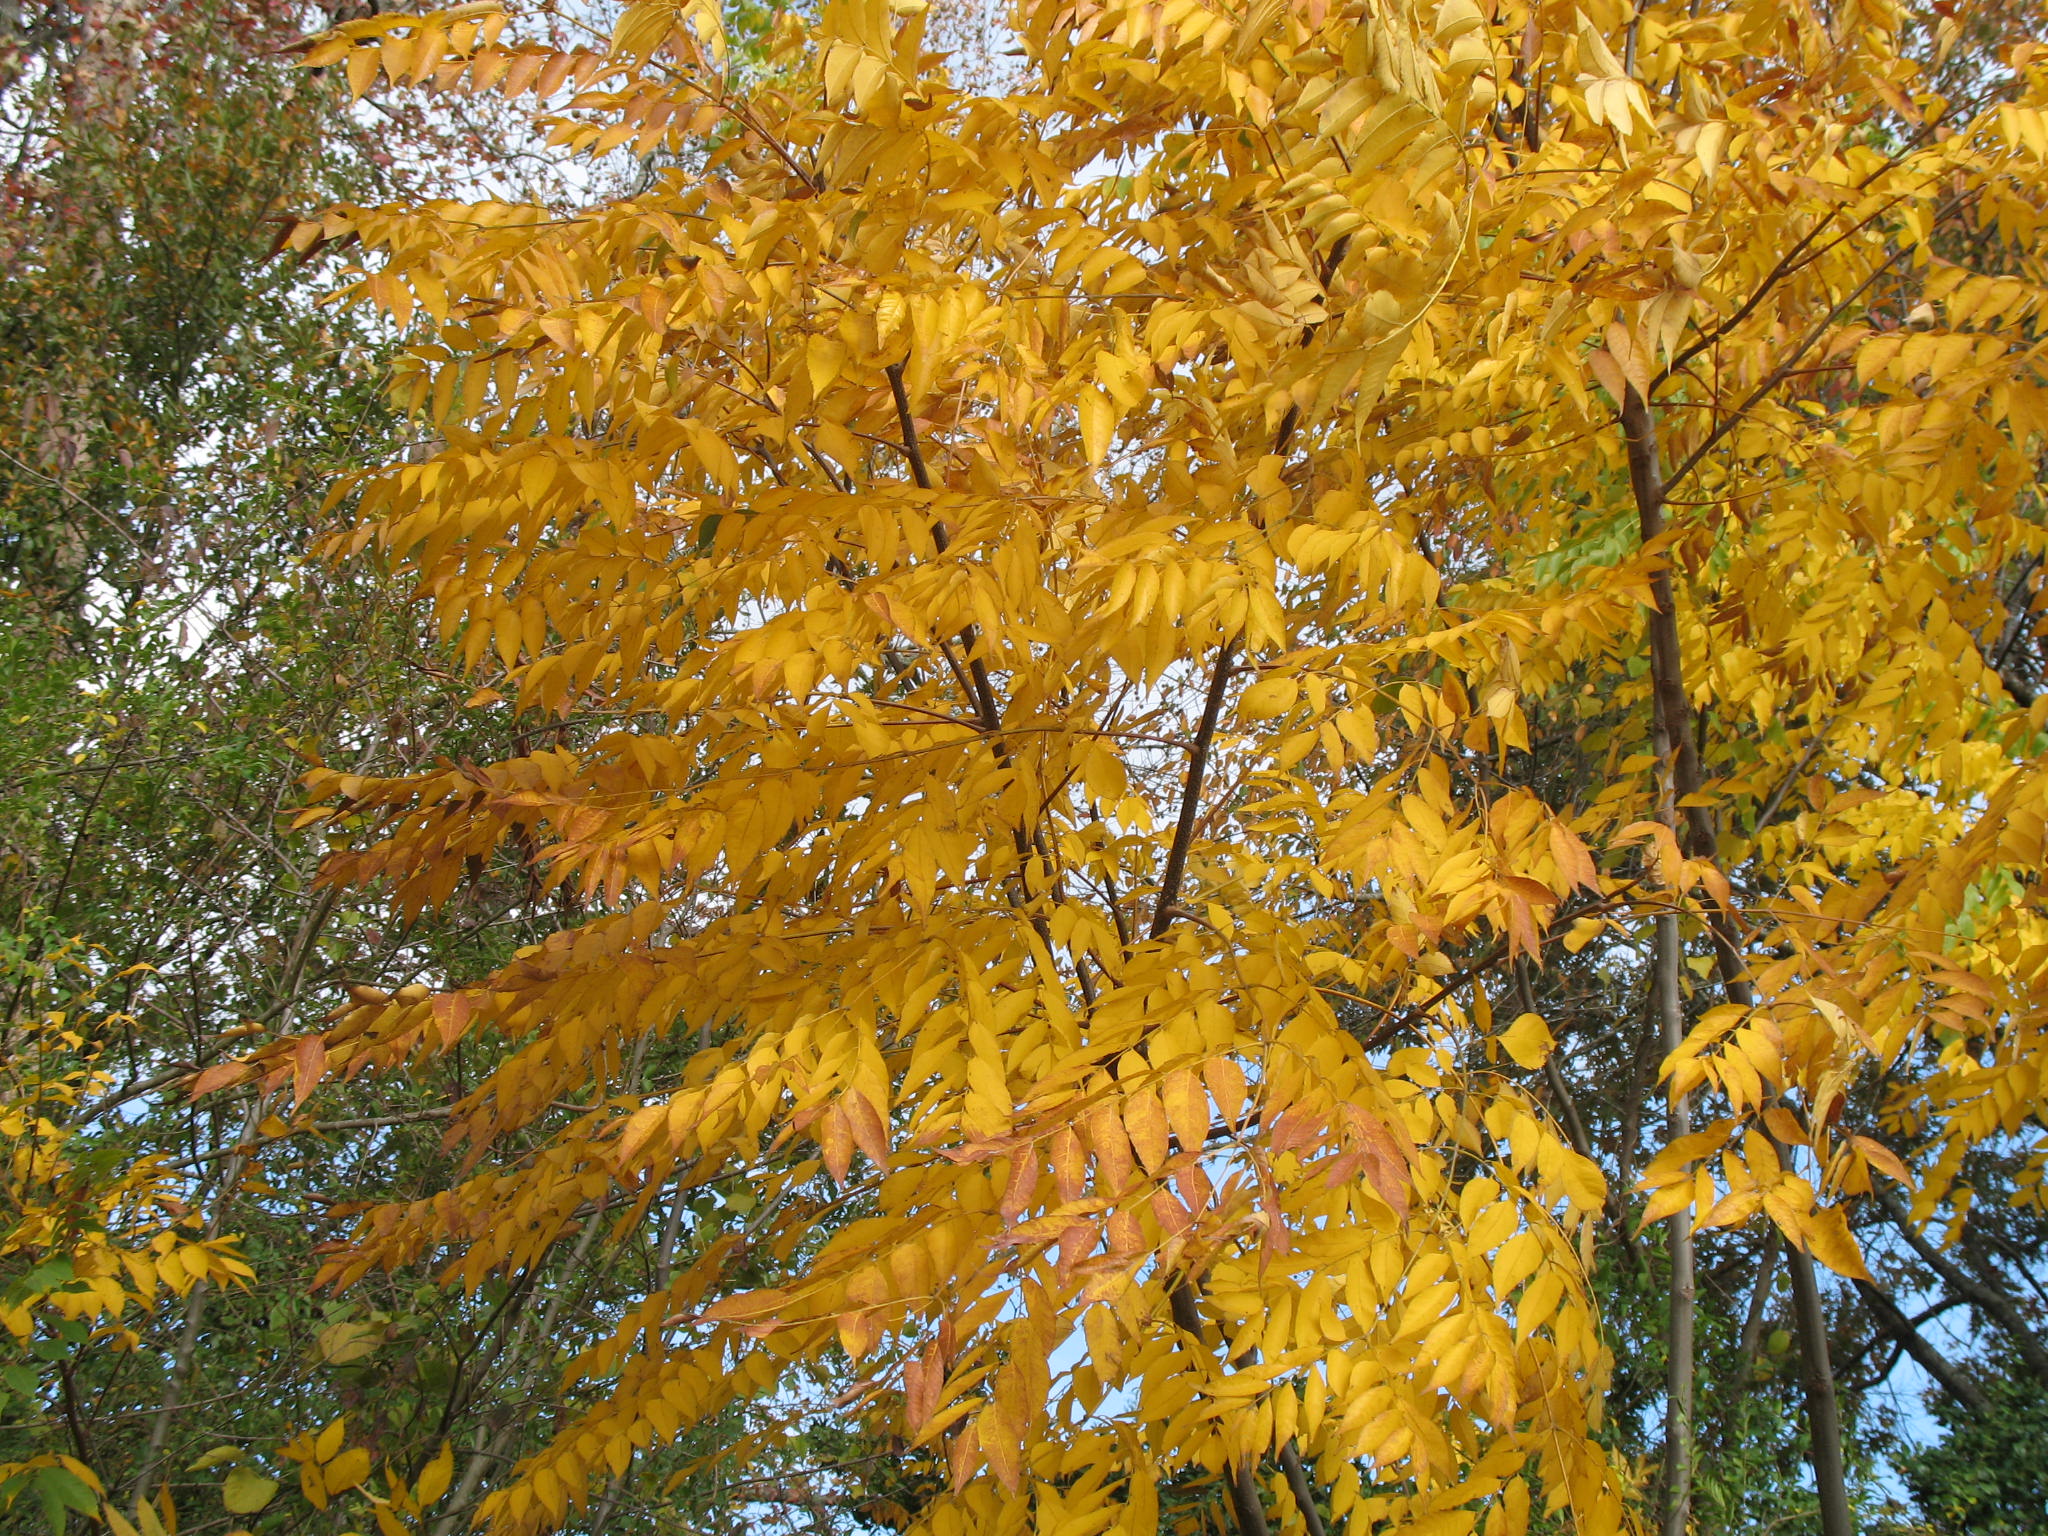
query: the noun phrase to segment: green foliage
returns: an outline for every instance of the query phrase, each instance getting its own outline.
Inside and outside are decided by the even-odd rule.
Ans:
[[[2041,1536],[2048,1531],[2048,1388],[2009,1353],[2000,1353],[1977,1376],[1991,1407],[1988,1414],[1975,1415],[1937,1394],[1927,1404],[1945,1432],[1940,1442],[1909,1451],[1901,1459],[1901,1472],[1933,1530],[1941,1536]]]

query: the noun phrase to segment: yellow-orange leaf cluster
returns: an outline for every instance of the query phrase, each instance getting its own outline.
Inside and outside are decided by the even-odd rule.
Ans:
[[[924,50],[918,7],[833,0],[752,90],[734,83],[711,6],[634,3],[606,49],[541,57],[491,7],[351,24],[310,54],[350,78],[556,93],[560,143],[660,155],[643,188],[570,217],[493,203],[337,210],[297,240],[355,236],[371,254],[358,293],[416,330],[398,387],[436,445],[357,483],[343,559],[374,549],[409,572],[491,706],[533,722],[527,755],[388,780],[315,773],[337,881],[387,880],[403,910],[450,900],[482,859],[517,857],[582,917],[492,975],[358,1001],[326,1030],[212,1077],[384,1069],[482,1034],[508,1050],[453,1123],[477,1160],[465,1183],[367,1219],[329,1278],[436,1255],[466,1284],[519,1269],[589,1222],[637,1222],[665,1190],[749,1180],[759,1206],[744,1235],[705,1246],[569,1369],[606,1392],[487,1501],[503,1531],[560,1523],[646,1447],[843,1358],[851,1404],[945,1466],[921,1531],[1155,1531],[1161,1492],[1213,1482],[1297,1530],[1303,1489],[1348,1528],[1517,1533],[1542,1509],[1591,1534],[1624,1525],[1623,1480],[1594,1440],[1607,1364],[1584,1272],[1606,1183],[1556,1125],[1540,1087],[1556,1024],[1505,1000],[1515,968],[1634,938],[1675,907],[1729,982],[1666,1069],[1712,1120],[1650,1167],[1650,1215],[1769,1221],[1833,1269],[1861,1272],[1843,1203],[1908,1169],[1842,1107],[1858,1079],[1889,1073],[1895,1124],[1933,1129],[1935,1191],[1972,1144],[2030,1131],[2042,1099],[2044,706],[2016,707],[1991,656],[2008,571],[2041,554],[2043,54],[2019,49],[1992,105],[1961,111],[1927,93],[1889,0],[1659,4],[1365,0],[1025,0],[1014,13],[1025,78],[1012,96],[964,94]],[[1674,807],[1650,743],[1682,736],[1701,776]],[[642,1080],[648,1041],[695,1040],[671,1081]],[[513,1165],[493,1148],[545,1125],[541,1149]]]

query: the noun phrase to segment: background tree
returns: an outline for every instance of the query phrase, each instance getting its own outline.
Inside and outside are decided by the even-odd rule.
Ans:
[[[326,485],[342,470],[409,447],[410,431],[383,399],[391,333],[319,303],[334,268],[275,255],[289,217],[337,198],[494,186],[560,202],[639,171],[634,165],[557,172],[519,114],[404,100],[360,112],[284,49],[334,18],[301,6],[201,4],[7,8],[0,85],[10,170],[0,244],[0,505],[6,571],[0,609],[8,730],[0,751],[0,893],[8,1006],[6,1122],[28,1151],[10,1186],[1,1272],[10,1290],[0,1487],[10,1529],[66,1521],[150,1493],[197,1531],[279,1519],[294,1432],[350,1418],[312,1490],[358,1481],[360,1451],[411,1479],[448,1439],[491,1438],[553,1398],[552,1355],[537,1339],[536,1314],[585,1304],[546,1274],[465,1307],[438,1297],[422,1274],[343,1303],[307,1295],[312,1248],[340,1231],[329,1212],[445,1177],[441,1106],[480,1064],[473,1052],[442,1080],[191,1107],[185,1087],[209,1060],[331,1008],[345,980],[399,986],[508,955],[531,923],[532,883],[521,871],[482,871],[463,910],[429,924],[392,925],[375,899],[314,890],[320,836],[288,829],[311,743],[363,766],[505,750],[386,572],[307,569]],[[542,21],[561,40],[601,12]],[[157,1244],[221,1260],[165,1263]],[[292,1494],[290,1520],[316,1518],[314,1503]]]

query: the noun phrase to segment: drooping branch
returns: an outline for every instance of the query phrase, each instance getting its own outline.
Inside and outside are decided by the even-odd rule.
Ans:
[[[1909,1210],[1895,1192],[1881,1188],[1873,1193],[1875,1200],[1918,1257],[1951,1288],[1999,1325],[2038,1378],[2048,1382],[2048,1350],[2012,1301],[1997,1288],[1982,1281],[1942,1252],[1913,1224]]]
[[[1950,1364],[1946,1357],[1926,1339],[1898,1307],[1889,1294],[1871,1282],[1857,1278],[1853,1283],[1881,1330],[1899,1344],[1959,1406],[1975,1413],[1987,1413],[1991,1404],[1976,1384]]]

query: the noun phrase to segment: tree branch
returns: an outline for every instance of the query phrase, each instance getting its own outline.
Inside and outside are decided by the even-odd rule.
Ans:
[[[1918,1257],[1954,1290],[1971,1302],[1979,1311],[1992,1318],[2009,1337],[2038,1378],[2048,1382],[2048,1351],[2009,1297],[1972,1274],[1945,1255],[1912,1224],[1911,1215],[1894,1191],[1876,1188],[1872,1195]]]
[[[1202,787],[1239,638],[1234,635],[1224,641],[1216,657],[1192,748],[1173,838],[1163,870],[1160,889],[1154,907],[1149,937],[1162,939],[1179,913],[1178,903],[1199,810]]]
[[[1745,418],[1750,410],[1770,394],[1794,371],[1799,360],[1829,331],[1840,316],[1908,253],[1902,249],[1889,257],[1870,273],[1861,284],[1831,309],[1800,341],[1782,363],[1769,374],[1735,410],[1721,420],[1669,476],[1666,487],[1682,482],[1721,439]],[[1635,395],[1632,386],[1627,393]]]
[[[1981,1414],[1989,1411],[1989,1401],[1975,1384],[1949,1364],[1943,1354],[1925,1339],[1896,1305],[1891,1296],[1870,1281],[1857,1279],[1852,1282],[1881,1330],[1892,1338],[1960,1405],[1971,1412]]]

